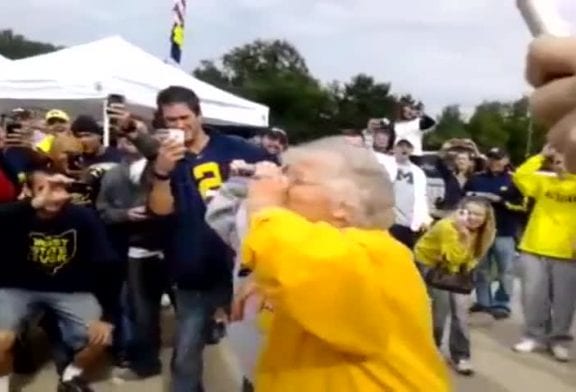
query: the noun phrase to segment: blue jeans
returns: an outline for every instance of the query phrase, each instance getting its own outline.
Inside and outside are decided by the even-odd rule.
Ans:
[[[160,360],[161,338],[160,318],[161,314],[161,297],[168,287],[166,265],[162,258],[155,256],[141,259],[130,258],[128,268],[128,276],[124,291],[125,313],[127,317],[124,326],[126,330],[125,335],[127,339],[127,351],[130,368],[141,377],[149,377],[160,373],[162,365]]]
[[[220,288],[208,291],[183,290],[177,287],[175,294],[177,327],[174,345],[174,351],[171,364],[172,368],[171,392],[202,392],[203,352],[206,342],[206,331],[217,307],[223,304],[226,293]]]
[[[486,257],[482,260],[478,267],[476,279],[476,289],[477,303],[486,308],[502,308],[510,311],[510,300],[512,295],[514,284],[514,269],[515,247],[515,241],[513,237],[496,237],[496,238]],[[492,263],[496,263],[499,286],[497,291],[493,294],[491,285],[492,281],[491,277],[492,273]]]
[[[19,332],[29,318],[46,307],[53,312],[64,343],[68,349],[74,352],[82,350],[87,345],[88,339],[88,327],[91,322],[100,320],[101,314],[101,309],[95,297],[88,293],[66,293],[44,292],[16,289],[0,289],[0,330],[7,331]]]

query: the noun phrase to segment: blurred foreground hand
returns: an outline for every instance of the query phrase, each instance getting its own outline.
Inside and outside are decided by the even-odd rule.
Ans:
[[[527,62],[526,76],[528,81],[535,89],[530,99],[530,107],[533,117],[540,123],[549,127],[548,140],[552,147],[565,156],[567,170],[576,174],[576,37],[562,38],[544,36],[534,40],[530,47]]]

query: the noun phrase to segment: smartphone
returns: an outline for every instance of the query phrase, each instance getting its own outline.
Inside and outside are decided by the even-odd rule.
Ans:
[[[459,209],[457,213],[457,222],[460,224],[464,225],[467,223],[469,215],[469,211],[465,209]]]
[[[80,194],[84,195],[89,193],[91,192],[91,188],[89,184],[81,182],[74,182],[70,184],[66,187],[66,188],[69,193],[76,194]]]
[[[107,99],[107,105],[109,106],[117,104],[122,105],[124,105],[126,101],[125,97],[123,95],[117,94],[110,94]]]
[[[569,23],[562,18],[559,5],[557,0],[517,0],[517,6],[531,33],[535,37],[545,34],[561,37],[571,36],[572,32]]]
[[[11,134],[16,133],[16,132],[21,130],[22,128],[22,124],[18,123],[11,123],[6,126],[6,132],[7,134]]]
[[[172,129],[167,129],[168,137],[178,143],[183,144],[185,143],[185,135],[183,130],[179,129],[172,128]]]
[[[75,171],[79,171],[83,169],[83,159],[81,154],[76,154],[68,153],[67,156],[68,170]]]
[[[253,177],[255,174],[256,170],[255,166],[251,165],[238,169],[237,171],[237,175],[241,177]]]

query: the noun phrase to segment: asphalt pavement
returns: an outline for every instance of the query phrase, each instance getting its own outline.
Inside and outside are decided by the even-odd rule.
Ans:
[[[472,349],[473,361],[476,371],[475,376],[466,378],[454,375],[456,392],[576,392],[576,361],[567,364],[556,362],[548,353],[520,354],[514,352],[509,348],[520,338],[521,326],[521,313],[517,300],[514,307],[514,315],[510,320],[497,321],[485,316],[473,316],[471,321],[472,329]],[[206,350],[205,375],[206,392],[240,392],[240,381],[234,356],[226,342],[210,347]],[[157,377],[146,381],[118,383],[108,379],[95,384],[96,392],[156,392],[167,391],[166,385],[168,376],[166,371],[164,377]],[[56,375],[52,366],[48,365],[21,390],[28,392],[48,392],[56,390]],[[171,327],[173,323],[170,313],[166,311],[164,325]],[[170,351],[168,347],[164,351],[165,364],[169,364]],[[165,335],[170,335],[170,330]]]

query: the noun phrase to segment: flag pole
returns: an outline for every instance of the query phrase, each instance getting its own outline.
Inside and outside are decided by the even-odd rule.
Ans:
[[[186,8],[186,0],[174,0],[173,11],[173,23],[170,36],[171,49],[170,50],[170,58],[172,62],[179,65],[181,61],[184,39]]]

